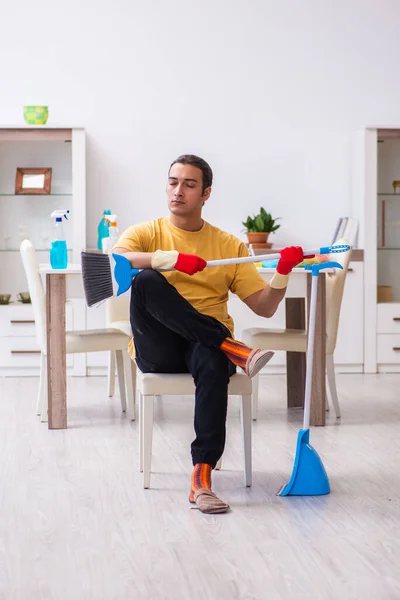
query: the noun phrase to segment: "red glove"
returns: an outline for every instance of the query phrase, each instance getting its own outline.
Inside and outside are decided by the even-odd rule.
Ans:
[[[289,246],[280,251],[281,257],[277,265],[276,270],[279,274],[288,275],[292,270],[296,266],[303,261],[304,257],[302,248],[299,246]]]
[[[207,264],[205,260],[198,256],[189,254],[179,253],[178,258],[175,264],[174,268],[178,270],[187,274],[192,275],[197,272],[201,271],[205,268]]]

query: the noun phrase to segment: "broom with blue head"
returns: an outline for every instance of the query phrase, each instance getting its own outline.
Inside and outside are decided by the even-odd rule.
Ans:
[[[109,254],[103,254],[99,252],[81,252],[81,258],[83,283],[86,302],[88,307],[99,305],[109,298],[120,295],[128,291],[131,286],[133,278],[139,273],[139,269],[133,267],[128,259],[122,254],[113,253]],[[259,263],[265,260],[274,260],[280,258],[280,253],[259,256],[237,257],[225,259],[207,261],[206,267],[221,266],[251,262]],[[317,254],[333,254],[347,251],[351,248],[346,245],[334,245],[311,250],[303,250],[304,258],[315,256]]]

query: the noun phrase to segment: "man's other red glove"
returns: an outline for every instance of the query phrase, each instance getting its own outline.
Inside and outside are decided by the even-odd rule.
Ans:
[[[284,275],[288,275],[292,270],[296,266],[303,261],[304,257],[302,248],[299,246],[291,246],[287,247],[280,251],[281,258],[280,258],[276,268],[276,271],[280,274]]]
[[[192,275],[203,270],[207,265],[206,261],[202,258],[198,256],[189,254],[179,253],[178,258],[175,264],[174,268],[178,270],[187,274]]]

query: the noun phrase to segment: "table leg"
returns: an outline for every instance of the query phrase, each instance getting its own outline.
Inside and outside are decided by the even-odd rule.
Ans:
[[[326,274],[322,272],[318,277],[318,293],[316,313],[316,323],[314,349],[313,374],[311,399],[310,418],[310,425],[317,426],[324,426],[326,422],[326,386],[325,382],[326,366]],[[311,275],[308,275],[307,282],[308,308],[310,306],[311,290]]]
[[[48,425],[49,429],[63,429],[67,428],[66,383],[66,352],[65,319],[66,285],[64,274],[46,274],[46,283],[47,355],[48,393]]]
[[[304,403],[306,368],[306,354],[298,352],[286,352],[286,358],[287,380],[287,408],[303,407]],[[285,298],[286,324],[286,328],[295,329],[306,329],[305,314],[305,298]]]

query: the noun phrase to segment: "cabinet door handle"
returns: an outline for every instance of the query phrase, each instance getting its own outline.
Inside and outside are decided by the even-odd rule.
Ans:
[[[42,352],[39,350],[11,350],[11,354],[39,354]]]
[[[350,268],[347,269],[347,272],[353,272],[354,270],[354,269],[350,267]]]
[[[394,316],[393,321],[397,322],[400,321],[400,317],[395,317]]]
[[[36,322],[33,320],[10,320],[11,324],[33,324]]]
[[[397,352],[400,351],[400,347],[393,347],[392,350]]]

